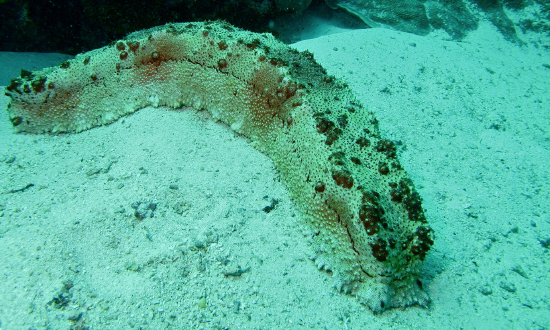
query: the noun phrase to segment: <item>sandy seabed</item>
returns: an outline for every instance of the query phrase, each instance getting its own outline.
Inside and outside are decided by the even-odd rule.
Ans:
[[[367,108],[375,112],[384,136],[398,143],[401,163],[411,176],[423,198],[427,216],[436,234],[435,246],[427,257],[424,284],[433,301],[428,309],[416,307],[391,310],[375,316],[353,297],[336,292],[330,274],[317,270],[312,259],[311,231],[304,227],[271,161],[226,127],[213,122],[205,112],[146,108],[114,123],[74,135],[44,136],[15,134],[4,111],[0,112],[0,329],[325,329],[550,329],[550,180],[550,54],[545,50],[509,43],[487,24],[459,43],[382,29],[355,30],[304,41],[292,45],[299,50],[310,50],[327,71],[347,82]],[[9,98],[1,96],[0,107],[5,108]],[[32,62],[39,68],[40,58]]]

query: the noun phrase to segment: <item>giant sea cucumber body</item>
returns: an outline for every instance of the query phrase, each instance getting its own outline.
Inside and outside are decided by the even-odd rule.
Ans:
[[[283,44],[268,34],[258,34],[240,30],[224,22],[170,24],[134,33],[110,46],[82,54],[58,67],[35,72],[24,72],[5,89],[11,100],[8,110],[12,122],[18,132],[35,133],[76,133],[93,127],[110,123],[125,115],[147,106],[192,107],[209,111],[214,118],[227,124],[235,131],[249,139],[254,147],[271,157],[296,204],[302,212],[304,221],[313,228],[317,265],[333,273],[339,290],[355,295],[376,313],[388,308],[418,304],[426,307],[430,297],[423,291],[420,279],[422,262],[433,243],[433,232],[427,224],[419,195],[396,157],[396,147],[391,141],[381,138],[375,116],[356,100],[347,85],[327,74],[308,52],[301,53]]]

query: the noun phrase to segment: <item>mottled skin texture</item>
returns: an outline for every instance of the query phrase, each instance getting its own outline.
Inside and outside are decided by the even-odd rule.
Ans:
[[[8,110],[17,132],[36,133],[73,133],[115,121],[122,116],[147,106],[191,107],[208,110],[215,120],[220,120],[250,140],[252,145],[272,158],[297,205],[303,212],[303,220],[313,229],[317,264],[334,275],[338,289],[354,295],[376,313],[388,308],[418,304],[425,307],[430,301],[419,280],[422,263],[433,242],[433,234],[426,222],[419,196],[397,158],[395,145],[391,141],[381,138],[375,116],[359,103],[345,84],[326,73],[309,52],[300,53],[274,39],[271,35],[245,32],[222,22],[206,23],[172,24],[134,33],[111,46],[80,55],[59,67],[31,73],[24,73],[6,88],[11,100]]]

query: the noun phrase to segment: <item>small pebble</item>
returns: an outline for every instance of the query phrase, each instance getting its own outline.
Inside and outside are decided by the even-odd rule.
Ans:
[[[199,308],[203,309],[206,308],[206,299],[207,298],[203,297],[199,299],[198,304]]]

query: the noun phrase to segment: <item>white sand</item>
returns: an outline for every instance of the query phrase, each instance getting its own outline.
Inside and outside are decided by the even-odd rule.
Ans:
[[[352,297],[336,293],[329,275],[314,268],[309,230],[301,226],[297,213],[271,162],[224,126],[211,122],[205,113],[147,108],[111,125],[70,136],[15,135],[3,110],[0,117],[0,329],[66,329],[77,326],[89,326],[93,329],[300,329],[545,329],[550,327],[550,252],[542,245],[550,243],[549,185],[550,157],[550,79],[550,55],[534,48],[510,44],[489,26],[484,26],[460,44],[381,29],[357,30],[304,41],[293,45],[300,50],[309,49],[328,72],[346,80],[369,110],[374,110],[386,137],[401,142],[400,159],[422,195],[427,215],[438,239],[426,261],[425,287],[434,301],[428,310],[416,307],[374,315]],[[137,220],[131,204],[142,201],[158,203],[153,217]],[[271,213],[261,211],[273,198],[281,201]],[[49,301],[60,295],[68,297],[65,308]],[[240,276],[223,276],[239,270],[246,271]],[[4,108],[8,98],[2,95],[0,107]],[[207,307],[198,307],[203,296]],[[31,183],[35,186],[13,193]]]

